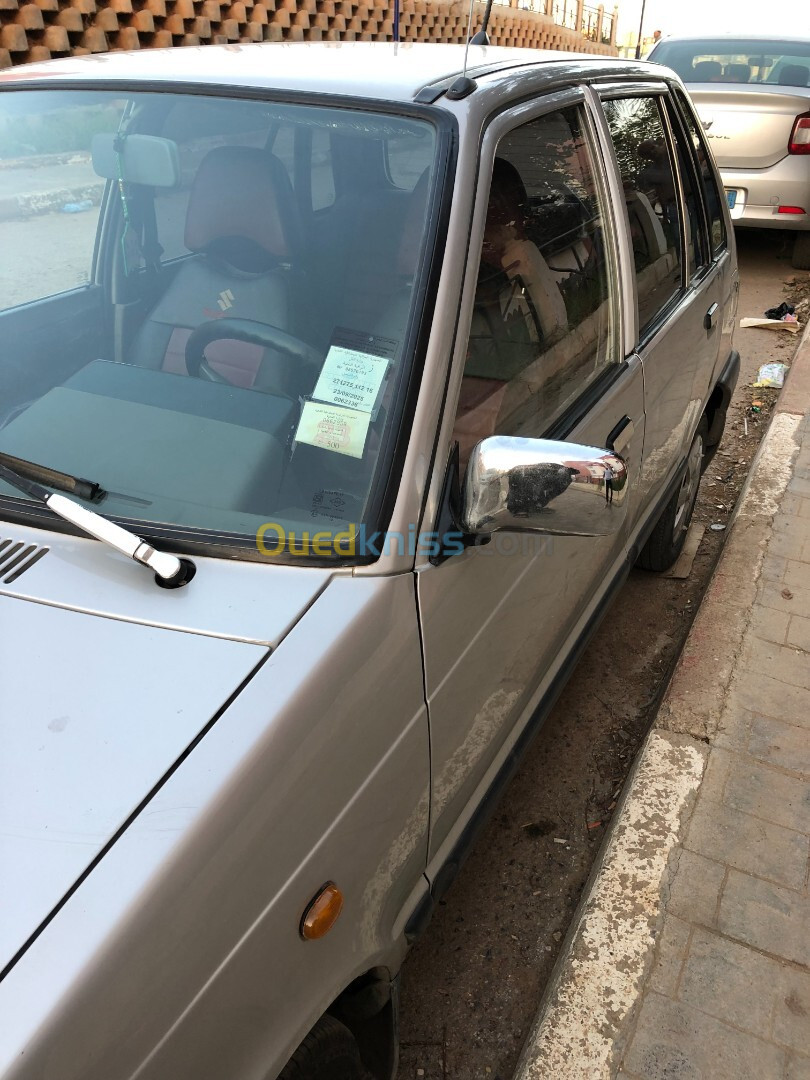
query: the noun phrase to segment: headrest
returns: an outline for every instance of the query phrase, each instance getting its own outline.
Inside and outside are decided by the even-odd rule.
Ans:
[[[693,75],[695,81],[708,81],[721,77],[723,71],[722,64],[716,61],[704,61],[693,64]]]
[[[746,83],[750,80],[751,69],[749,65],[740,63],[726,65],[725,72],[725,79],[736,82]]]
[[[527,193],[521,177],[515,166],[505,158],[495,157],[493,164],[493,171],[488,203],[486,229],[487,234],[508,225],[518,235],[523,235]]]
[[[403,233],[397,261],[397,273],[403,275],[414,275],[425,231],[425,220],[430,169],[426,168],[421,175],[409,197],[409,203],[403,224]]]
[[[805,65],[787,65],[779,72],[779,85],[796,86],[804,87],[808,86],[808,76],[810,76],[810,70]]]
[[[286,170],[280,160],[264,150],[245,147],[218,147],[208,153],[202,160],[192,186],[187,212],[185,230],[185,246],[192,251],[204,250],[215,241],[235,238],[251,240],[274,258],[285,259],[296,256],[300,249],[300,225],[293,192]]]

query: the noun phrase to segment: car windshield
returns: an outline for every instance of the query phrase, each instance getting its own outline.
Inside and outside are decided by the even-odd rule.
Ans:
[[[651,60],[671,68],[687,83],[703,82],[800,87],[810,86],[810,42],[745,39],[737,40],[724,38],[715,40],[682,40],[664,41],[658,44],[650,56]]]
[[[0,452],[91,480],[105,490],[100,512],[137,523],[142,533],[255,552],[258,534],[281,556],[304,537],[320,536],[320,546],[302,553],[329,558],[352,554],[347,538],[379,522],[388,489],[416,333],[414,316],[439,156],[440,136],[431,122],[376,110],[194,94],[27,90],[0,92]],[[41,513],[18,491],[0,482],[2,516]]]

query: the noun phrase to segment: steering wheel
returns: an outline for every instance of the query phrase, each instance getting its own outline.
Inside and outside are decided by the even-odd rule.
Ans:
[[[274,350],[297,362],[299,367],[316,370],[323,360],[323,355],[303,341],[274,326],[247,319],[224,318],[203,323],[192,332],[185,347],[185,360],[188,374],[214,382],[234,385],[231,381],[211,367],[204,355],[207,346],[217,340],[228,339],[243,341]]]

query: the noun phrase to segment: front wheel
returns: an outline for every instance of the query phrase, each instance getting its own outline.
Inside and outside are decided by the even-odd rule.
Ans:
[[[347,1027],[329,1014],[322,1016],[297,1049],[277,1080],[372,1080],[362,1063],[356,1041]]]
[[[678,489],[672,497],[655,526],[637,560],[637,565],[644,569],[656,572],[666,571],[673,565],[682,551],[696,502],[704,458],[708,428],[705,417],[698,428],[691,445],[684,474]]]

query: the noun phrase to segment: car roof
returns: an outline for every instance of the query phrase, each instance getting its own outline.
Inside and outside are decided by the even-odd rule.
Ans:
[[[379,43],[331,42],[327,43],[277,43],[220,45],[98,54],[25,65],[0,72],[0,88],[19,89],[29,84],[101,82],[199,84],[214,87],[243,87],[299,92],[339,94],[350,97],[408,101],[425,87],[451,80],[462,72],[465,46],[427,43]],[[508,79],[516,67],[547,67],[550,74],[581,73],[583,65],[593,64],[617,74],[625,71],[639,73],[639,62],[597,55],[492,46],[470,46],[467,70],[470,76]]]

